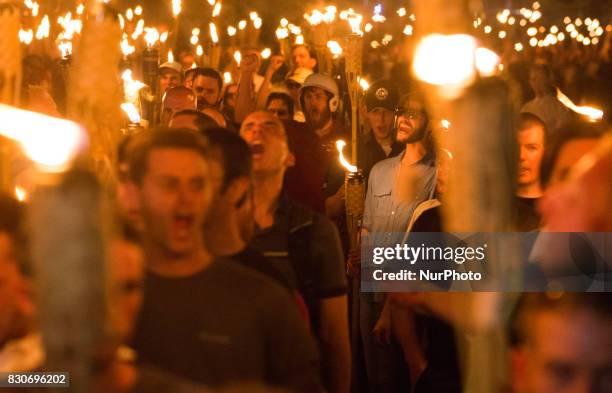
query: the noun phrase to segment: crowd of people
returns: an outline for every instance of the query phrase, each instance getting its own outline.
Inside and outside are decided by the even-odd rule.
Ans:
[[[360,274],[360,251],[350,247],[345,211],[344,169],[338,164],[337,140],[351,141],[350,127],[343,110],[347,104],[345,86],[335,77],[318,72],[316,56],[307,45],[296,45],[289,62],[277,55],[264,62],[256,51],[243,51],[237,83],[225,84],[220,70],[170,62],[159,67],[159,107],[149,129],[127,135],[117,148],[116,183],[112,193],[121,224],[107,247],[108,271],[113,284],[109,300],[113,350],[96,374],[95,387],[104,392],[187,392],[204,391],[337,393],[460,392],[469,384],[467,376],[478,372],[466,368],[471,331],[462,310],[451,307],[460,293],[358,293],[348,284]],[[511,231],[612,232],[612,142],[607,120],[591,124],[565,107],[555,96],[559,86],[577,102],[593,90],[609,109],[611,48],[598,59],[580,56],[584,48],[540,49],[529,56],[512,52],[502,77],[513,101],[517,150]],[[445,228],[444,204],[454,153],[435,142],[440,120],[433,117],[424,93],[410,77],[400,47],[381,56],[364,55],[364,69],[372,80],[359,109],[364,133],[359,137],[357,163],[367,181],[362,233],[442,232]],[[509,376],[502,386],[516,393],[575,392],[612,392],[612,298],[604,293],[541,293],[517,294],[518,301],[507,321]],[[45,370],[44,346],[37,323],[36,277],[28,262],[28,236],[24,229],[25,204],[3,195],[0,201],[0,372]],[[27,87],[24,107],[60,116],[64,109],[51,67],[41,58],[30,57],[24,63]],[[359,303],[358,319],[349,309]],[[552,272],[559,266],[545,265],[541,269]],[[586,60],[589,72],[579,72]]]

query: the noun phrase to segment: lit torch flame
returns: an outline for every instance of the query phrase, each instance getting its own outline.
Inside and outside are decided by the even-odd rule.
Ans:
[[[337,41],[333,41],[331,40],[327,42],[327,47],[330,51],[335,59],[342,55],[343,51],[342,47],[340,45]]]
[[[20,29],[19,34],[19,41],[27,45],[28,45],[32,42],[34,35],[32,30],[30,29],[26,30]]]
[[[132,79],[132,71],[128,69],[122,73],[122,79],[124,83],[124,93],[125,99],[129,102],[135,102],[138,100],[138,96],[139,90],[146,86],[145,84],[140,81]]]
[[[346,146],[346,142],[342,140],[338,140],[337,142],[336,140],[336,145],[339,155],[339,160],[342,165],[350,172],[354,173],[358,172],[358,168],[356,166],[352,165],[348,162],[344,156],[343,152],[343,148]]]
[[[181,13],[182,9],[182,7],[181,0],[172,0],[172,12],[174,17],[176,17]]]
[[[209,26],[210,36],[213,43],[216,44],[219,42],[219,39],[216,26],[215,23],[211,22],[210,21]]]
[[[221,2],[217,2],[214,7],[212,13],[212,17],[217,17],[220,15],[221,9],[222,7]]]
[[[171,48],[168,52],[167,57],[167,61],[171,63],[175,62],[174,61],[174,56]]]
[[[592,107],[586,106],[577,106],[566,96],[557,88],[557,99],[564,105],[569,109],[577,113],[588,117],[590,121],[594,121],[593,122],[601,120],[603,117],[603,111]]]
[[[46,14],[42,19],[40,24],[37,29],[36,34],[36,39],[38,40],[42,40],[43,38],[47,38],[49,37],[49,33],[50,25],[49,18]]]
[[[144,38],[148,47],[150,48],[152,47],[158,42],[159,38],[159,33],[157,29],[155,28],[144,28],[145,35]]]
[[[19,186],[15,186],[14,190],[15,196],[19,202],[25,202],[27,199],[27,193],[25,189]]]
[[[77,155],[85,150],[88,144],[87,134],[81,126],[73,122],[0,104],[0,117],[2,121],[0,125],[0,134],[19,143],[27,156],[39,166],[41,170],[49,172],[60,172],[66,170],[72,161]]]
[[[136,124],[140,124],[141,119],[140,114],[139,114],[137,109],[133,103],[122,103],[120,106],[122,110],[126,113],[128,117],[130,122]]]

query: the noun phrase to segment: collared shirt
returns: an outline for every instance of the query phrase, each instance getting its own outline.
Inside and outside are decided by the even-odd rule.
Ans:
[[[360,141],[358,149],[358,166],[363,172],[364,177],[368,179],[371,170],[375,164],[385,159],[397,156],[403,151],[404,147],[403,145],[395,141],[394,141],[390,147],[391,149],[389,155],[378,142],[374,136],[371,134],[364,135],[362,140]]]
[[[397,184],[398,176],[405,152],[399,155],[379,162],[373,167],[369,177],[363,220],[363,226],[369,233],[377,236],[377,246],[392,246],[402,238],[396,239],[392,234],[403,235],[415,208],[423,201],[431,198],[435,189],[436,170],[435,163],[435,155],[430,151],[420,160],[410,166],[411,177],[413,181],[409,184]],[[399,186],[405,186],[408,190],[400,190]],[[379,244],[382,240],[386,244]]]

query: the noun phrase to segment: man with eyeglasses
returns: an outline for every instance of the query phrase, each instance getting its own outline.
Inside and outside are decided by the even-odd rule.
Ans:
[[[428,125],[428,118],[423,97],[416,92],[400,98],[395,121],[397,142],[403,146],[403,150],[398,156],[386,159],[374,165],[369,176],[363,221],[363,234],[376,236],[376,246],[393,246],[402,240],[393,235],[405,232],[409,220],[416,206],[423,201],[431,198],[435,187],[435,156],[429,142],[430,136]],[[383,311],[385,294],[364,292],[360,296],[360,323],[366,368],[371,392],[387,392],[408,391],[403,355],[398,342],[392,341],[380,345],[375,338],[374,331],[379,329],[379,320]],[[410,378],[413,384],[425,368],[425,359],[417,353],[414,359],[409,359]]]

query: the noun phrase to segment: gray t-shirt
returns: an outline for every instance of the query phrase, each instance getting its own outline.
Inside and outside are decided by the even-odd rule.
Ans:
[[[217,260],[208,268],[192,276],[174,278],[162,277],[151,273],[147,274],[144,301],[134,339],[134,346],[141,359],[167,371],[210,387],[215,387],[238,382],[257,382],[298,392],[321,392],[317,350],[314,342],[287,291],[263,275],[229,260]]]

